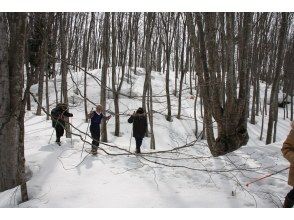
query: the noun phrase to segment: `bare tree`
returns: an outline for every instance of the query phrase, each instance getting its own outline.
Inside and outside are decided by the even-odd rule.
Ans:
[[[112,40],[112,88],[114,101],[115,113],[115,136],[119,136],[120,132],[119,110],[119,97],[118,90],[119,88],[116,89],[116,66],[116,54],[117,50],[116,47],[117,37],[115,19],[116,16],[114,15],[117,13],[112,13],[111,20],[112,28],[111,32]]]
[[[90,26],[88,32],[87,41],[84,43],[86,44],[85,49],[84,61],[84,65],[83,65],[85,70],[84,77],[84,103],[85,117],[86,123],[88,120],[88,116],[87,118],[88,113],[87,108],[87,76],[86,72],[88,68],[88,64],[89,50],[90,42],[94,27],[95,21],[95,15],[92,11],[91,16]]]
[[[0,115],[0,192],[21,185],[21,194],[23,202],[27,201],[28,197],[25,176],[24,140],[24,119],[26,99],[23,98],[24,74],[24,58],[26,34],[26,13],[0,13],[0,72],[0,98],[1,100]],[[10,34],[8,35],[8,28]]]
[[[100,103],[103,107],[103,112],[105,112],[106,106],[106,94],[107,76],[107,72],[109,65],[109,32],[110,24],[109,26],[110,17],[110,13],[106,12],[104,16],[103,27],[102,49],[103,64],[102,68],[101,83]],[[104,119],[102,122],[101,135],[101,139],[103,142],[107,142],[107,129],[106,122]]]
[[[267,133],[266,144],[268,144],[272,143],[272,135],[274,122],[277,123],[278,100],[278,92],[280,77],[282,69],[284,53],[285,44],[285,40],[287,35],[288,18],[289,14],[287,13],[282,13],[280,21],[279,37],[278,38],[279,42],[278,43],[277,54],[277,58],[275,72],[273,80],[272,88],[270,98],[270,104],[269,115],[268,128]]]
[[[247,131],[247,115],[249,91],[248,79],[249,75],[248,66],[248,56],[249,58],[248,48],[250,37],[250,33],[252,22],[252,13],[244,13],[244,17],[240,34],[239,51],[240,62],[239,69],[239,97],[237,98],[236,80],[233,66],[235,53],[232,53],[234,38],[235,16],[232,12],[227,14],[227,45],[229,46],[226,53],[228,61],[227,70],[226,94],[227,99],[223,108],[220,96],[220,87],[215,86],[217,70],[218,71],[216,59],[217,54],[216,49],[216,13],[204,13],[204,15],[196,12],[196,19],[198,31],[199,44],[199,48],[195,31],[194,19],[192,13],[187,13],[187,22],[189,35],[192,46],[196,51],[200,49],[201,59],[203,71],[198,74],[198,78],[200,87],[200,93],[203,98],[204,110],[204,119],[208,144],[211,152],[213,156],[219,156],[235,150],[246,144],[249,138]],[[218,136],[215,140],[212,124],[212,116],[217,124],[218,132]],[[205,33],[202,25],[205,24]]]
[[[181,105],[182,97],[183,83],[184,77],[186,73],[187,69],[184,66],[184,53],[185,49],[186,33],[186,20],[183,24],[184,27],[182,35],[182,46],[180,62],[180,73],[181,71],[180,80],[179,92],[178,105],[178,111],[177,118],[180,119],[181,117]],[[186,50],[188,51],[187,47]]]
[[[169,86],[170,66],[171,68],[170,62],[172,45],[176,31],[177,24],[176,20],[180,19],[178,14],[175,19],[175,13],[169,12],[167,13],[160,13],[163,26],[164,34],[164,41],[166,62],[166,70],[165,85],[167,101],[167,113],[166,120],[168,121],[172,121],[171,114],[171,104]]]
[[[61,83],[61,102],[65,103],[68,107],[68,97],[67,76],[68,70],[67,61],[67,34],[66,36],[68,13],[63,12],[65,13],[59,13],[60,25],[60,44],[61,64],[61,78],[62,76]],[[69,138],[71,137],[70,128],[70,127],[69,123],[65,123],[66,137]],[[66,116],[65,121],[68,122],[68,118]]]
[[[294,93],[293,95],[294,89],[294,37],[293,35],[289,46],[286,53],[284,65],[284,78],[285,90],[289,95],[291,97],[290,108],[290,120],[293,121],[293,99]],[[286,96],[286,103],[288,101]]]
[[[50,72],[50,63],[47,54],[49,49],[48,46],[50,42],[51,33],[54,20],[54,13],[48,13],[48,21],[46,35],[47,35],[45,43],[47,43],[44,49],[43,53],[45,53],[45,62],[44,60],[45,66],[45,89],[46,105],[46,109],[48,113],[49,111],[49,78],[51,74],[52,76],[52,72]],[[50,119],[49,115],[47,115],[45,120],[49,120]]]
[[[46,55],[48,43],[47,32],[47,13],[36,13],[35,17],[36,21],[35,25],[37,26],[37,30],[39,38],[38,40],[42,41],[41,42],[41,47],[39,51],[38,52],[38,57],[39,59],[37,69],[37,74],[39,78],[38,83],[38,101],[41,105],[37,107],[36,115],[41,115],[41,108],[43,100],[43,93],[45,70]]]
[[[146,86],[148,89],[148,99],[147,97],[148,105],[147,103],[148,111],[148,116],[150,124],[150,130],[151,136],[150,147],[151,149],[155,149],[155,141],[153,125],[153,107],[152,92],[151,71],[151,65],[152,61],[151,54],[151,43],[152,35],[155,23],[156,14],[154,13],[147,13],[146,26],[146,31],[145,36],[146,34],[145,43],[145,48],[146,52],[145,57],[145,65],[146,73],[144,87]]]

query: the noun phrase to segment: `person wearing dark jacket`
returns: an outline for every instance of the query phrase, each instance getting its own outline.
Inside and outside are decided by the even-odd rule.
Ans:
[[[138,110],[132,114],[128,120],[129,123],[133,123],[133,137],[135,138],[136,142],[136,153],[141,153],[140,147],[141,147],[143,139],[146,133],[147,129],[147,119],[146,114],[143,109],[144,108],[138,108]]]
[[[286,194],[285,200],[283,206],[285,208],[292,208],[294,204],[294,121],[292,121],[291,126],[291,130],[285,141],[281,150],[283,154],[284,157],[289,161],[290,165],[290,167],[288,179],[288,184],[292,187],[293,187],[287,195]]]
[[[51,111],[52,122],[52,126],[56,131],[56,142],[59,146],[61,144],[60,139],[62,135],[63,137],[65,125],[65,118],[68,117],[73,117],[73,114],[69,113],[68,111],[68,107],[66,104],[60,103]]]
[[[103,109],[101,105],[99,105],[96,107],[96,111],[91,111],[89,115],[88,116],[91,120],[90,131],[92,139],[92,148],[91,153],[94,155],[96,155],[99,144],[100,138],[100,126],[102,119],[109,120],[111,117],[111,115],[106,117],[103,113],[102,114]]]

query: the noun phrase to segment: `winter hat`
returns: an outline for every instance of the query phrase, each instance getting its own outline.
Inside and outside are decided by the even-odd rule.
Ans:
[[[294,121],[292,121],[291,124],[292,129],[294,129]]]
[[[141,107],[137,109],[139,110],[136,111],[137,114],[143,114],[144,112],[143,108]]]
[[[57,107],[63,109],[67,109],[68,107],[66,103],[59,103],[58,102]]]

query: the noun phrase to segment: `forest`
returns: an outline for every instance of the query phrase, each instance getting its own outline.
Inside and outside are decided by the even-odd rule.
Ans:
[[[123,203],[115,203],[111,198],[112,180],[127,182],[145,175],[152,186],[160,190],[160,184],[172,182],[174,178],[188,178],[187,182],[195,187],[200,184],[203,194],[216,193],[218,203],[211,206],[222,207],[220,200],[224,194],[241,200],[236,207],[280,207],[287,190],[288,161],[282,157],[281,147],[290,130],[290,122],[294,120],[294,14],[289,12],[131,12],[36,12],[8,13],[0,12],[0,207],[47,207],[62,207],[62,203],[52,202],[49,187],[45,182],[50,182],[53,188],[58,178],[62,177],[77,184],[85,184],[78,178],[91,179],[104,177],[110,188],[104,189],[102,181],[98,194],[105,190],[109,193],[104,206],[124,207]],[[133,130],[126,120],[140,107],[146,112],[147,126],[140,155],[134,152]],[[55,131],[51,124],[53,117],[50,111],[62,102],[74,116],[65,118],[65,134],[59,146],[54,143]],[[101,136],[96,157],[89,152],[92,144],[91,129],[89,115],[98,105],[102,107],[102,114],[112,117],[101,121]],[[194,202],[179,189],[178,195],[188,199],[181,203],[176,198],[174,203],[167,202],[137,205],[143,207],[195,207],[210,206],[198,200]],[[249,188],[245,184],[265,175],[275,172],[279,173],[273,178]],[[82,200],[90,197],[91,190],[84,199],[74,198],[73,207],[85,206]],[[99,170],[102,165],[105,173],[93,174],[89,170]],[[125,206],[136,207],[129,199]],[[217,191],[224,183],[225,193]],[[43,201],[39,204],[43,197],[48,197],[48,204]],[[71,207],[70,198],[63,205]],[[59,193],[68,187],[65,182]],[[232,207],[229,202],[224,206]],[[149,198],[146,191],[145,200]],[[124,191],[122,186],[118,191]]]

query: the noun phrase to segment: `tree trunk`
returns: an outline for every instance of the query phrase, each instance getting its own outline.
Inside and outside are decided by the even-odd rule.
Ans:
[[[247,143],[249,138],[247,131],[247,114],[246,114],[248,98],[248,55],[248,49],[252,19],[252,14],[245,12],[242,31],[240,34],[241,41],[240,45],[240,83],[239,98],[234,97],[236,93],[235,80],[231,67],[227,77],[227,100],[225,105],[223,108],[220,96],[220,88],[213,86],[213,82],[216,82],[216,74],[218,70],[217,66],[216,35],[216,15],[213,13],[204,13],[205,32],[204,34],[202,16],[200,13],[196,13],[196,18],[198,31],[200,50],[203,72],[200,72],[198,77],[200,88],[200,93],[203,100],[204,108],[204,121],[209,148],[213,156],[219,156],[234,151]],[[188,20],[188,28],[191,45],[194,49],[194,51],[198,51],[198,45],[193,22],[192,14],[188,13],[187,22]],[[215,139],[212,126],[212,117],[217,121],[218,137]],[[234,19],[228,19],[229,23],[227,26],[228,30],[228,34],[234,30]],[[230,53],[228,58],[230,65],[234,59],[234,54]],[[232,43],[232,37],[227,39],[231,41],[226,44]],[[232,51],[230,47],[228,51]]]
[[[167,102],[167,111],[166,120],[170,122],[172,121],[171,114],[171,106],[170,91],[169,87],[170,83],[169,84],[170,78],[169,80],[170,74],[170,68],[171,48],[173,40],[176,30],[176,22],[174,18],[174,14],[173,12],[170,12],[166,13],[161,13],[162,23],[164,27],[165,47],[166,70],[165,85],[166,94]],[[174,24],[174,29],[172,28],[172,24]]]
[[[270,104],[269,115],[268,128],[267,133],[266,144],[268,144],[272,143],[272,135],[273,127],[276,116],[276,112],[278,107],[278,102],[277,104],[278,98],[278,91],[279,81],[282,69],[283,58],[285,41],[287,34],[287,29],[288,24],[287,23],[288,17],[288,13],[282,13],[282,17],[280,22],[279,39],[278,49],[277,56],[277,60],[274,77],[272,87],[270,98]]]
[[[103,107],[103,113],[105,113],[106,105],[106,94],[107,76],[107,72],[109,65],[109,27],[110,29],[109,23],[110,13],[106,12],[104,16],[103,29],[102,49],[103,64],[102,69],[101,80],[101,84],[100,103]],[[107,130],[106,121],[104,120],[102,121],[101,134],[101,141],[106,142],[107,142]]]
[[[66,27],[68,14],[67,13],[64,13],[60,14],[60,43],[61,61],[61,74],[62,78],[61,85],[61,89],[62,95],[61,102],[65,103],[68,107],[68,95],[67,90],[68,92],[67,85],[67,78],[68,68],[66,60],[67,60],[67,44]],[[65,122],[66,138],[71,138],[70,126],[68,122],[69,122],[69,120],[66,116],[65,118]]]
[[[148,87],[148,99],[147,97],[148,103],[147,105],[148,109],[148,116],[150,124],[150,138],[151,136],[150,145],[150,149],[155,149],[155,140],[153,126],[153,108],[152,91],[151,72],[151,66],[152,62],[151,53],[151,39],[155,22],[155,13],[147,13],[147,22],[145,48],[146,51],[145,56],[145,64],[146,74],[147,80],[146,78],[144,79],[148,81],[147,85]]]
[[[0,97],[1,101],[0,116],[0,192],[10,189],[19,185],[21,185],[21,194],[23,203],[28,200],[25,176],[24,141],[24,120],[25,104],[26,100],[22,101],[22,96],[24,72],[24,57],[26,33],[26,13],[0,13],[0,73]],[[8,35],[8,28],[10,32],[10,41]],[[8,22],[7,24],[6,16],[7,16]]]
[[[25,60],[25,64],[26,70],[27,82],[25,83],[28,83],[28,81],[31,77],[32,73],[31,75],[31,71],[29,65],[29,58],[28,49],[28,45],[26,44]],[[31,111],[31,100],[29,96],[26,100],[27,104],[26,102],[27,111]]]
[[[166,69],[165,86],[166,91],[167,105],[167,111],[168,111],[167,113],[166,120],[171,122],[172,121],[171,116],[171,102],[170,98],[169,83],[170,67],[170,50],[167,46],[166,51],[166,62],[167,66]]]
[[[174,47],[175,47],[175,59],[174,57],[175,61],[175,85],[174,94],[175,98],[177,96],[177,92],[178,88],[177,87],[178,82],[179,62],[179,48],[180,38],[179,27],[177,31]],[[182,43],[182,51],[184,47],[184,43]],[[183,36],[185,36],[184,33]]]
[[[119,136],[120,134],[120,126],[119,107],[119,99],[115,81],[116,77],[116,37],[115,13],[112,13],[111,19],[112,25],[112,33],[111,31],[112,37],[112,89],[114,101],[115,113],[115,136]]]
[[[195,129],[195,133],[194,131],[195,137],[198,137],[198,127],[197,112],[197,103],[198,93],[199,89],[197,87],[196,92],[194,103],[194,113]],[[195,82],[196,84],[196,81]],[[196,85],[195,86],[196,88]]]
[[[44,85],[45,67],[45,62],[47,50],[48,42],[47,30],[46,29],[47,25],[46,16],[45,18],[44,18],[42,14],[38,13],[38,17],[37,22],[39,22],[41,23],[40,27],[44,27],[40,30],[40,36],[42,36],[41,42],[42,40],[41,48],[38,53],[39,60],[37,68],[37,74],[39,78],[38,85],[38,101],[40,104],[39,106],[38,104],[36,115],[41,115],[41,110],[43,99],[43,89]],[[46,15],[46,13],[45,12],[45,17]]]
[[[46,86],[45,90],[46,102],[46,111],[49,112],[50,112],[49,109],[49,90],[48,92],[49,88],[48,83],[48,77],[49,79],[48,75],[48,71],[46,71],[46,77],[45,82]],[[49,120],[50,119],[48,114],[46,117],[46,120]]]
[[[88,71],[88,65],[89,49],[91,37],[92,32],[93,32],[95,21],[95,15],[92,11],[91,16],[90,27],[89,27],[87,39],[85,48],[84,61],[84,70],[85,68],[84,75],[84,105],[85,117],[85,121],[88,122],[88,116],[87,118],[88,113],[87,106],[87,76],[86,72]]]
[[[184,27],[182,39],[182,44],[181,59],[180,68],[181,72],[180,85],[179,90],[178,107],[178,111],[177,118],[180,119],[181,115],[181,107],[182,95],[182,91],[184,75],[185,75],[186,71],[184,67],[184,54],[185,42],[186,30],[186,26],[184,23]]]

